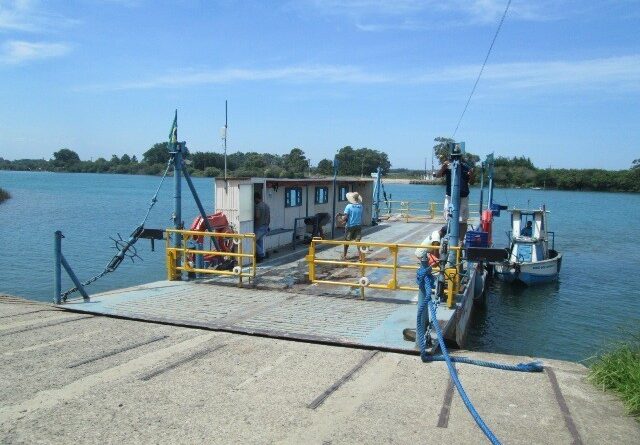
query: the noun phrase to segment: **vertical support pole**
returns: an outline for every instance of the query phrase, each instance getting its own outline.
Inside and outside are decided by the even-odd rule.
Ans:
[[[481,220],[482,214],[483,203],[484,185],[484,180],[485,164],[486,163],[482,162],[481,167],[480,189],[479,210],[479,214]]]
[[[256,260],[257,262],[256,253],[256,239],[255,234],[251,234],[251,239],[250,237],[252,250],[251,253],[252,277],[256,277]]]
[[[315,240],[312,239],[310,244],[308,253],[307,258],[308,268],[309,266],[308,272],[309,282],[312,283],[316,280],[315,269],[315,252],[316,248],[315,244]]]
[[[171,238],[170,234],[167,230],[165,233],[166,253],[166,260],[167,280],[172,281],[176,279],[175,259],[176,255],[175,256],[175,251],[171,251]]]
[[[173,142],[171,147],[175,150],[174,161],[174,227],[178,230],[182,230],[181,205],[181,172],[183,163],[182,154],[182,144]],[[182,244],[182,237],[180,233],[174,233],[174,247],[180,248]]]
[[[241,236],[239,239],[238,248],[238,253],[241,255],[238,258],[237,264],[240,268],[240,273],[238,276],[239,280],[238,285],[238,287],[242,287],[243,283],[243,275],[244,257],[242,256],[243,252],[243,248],[244,240]]]
[[[337,172],[338,168],[337,163],[337,158],[338,157],[334,156],[333,168],[334,172],[333,179],[333,192],[332,215],[331,239],[335,239],[336,215],[337,185]]]
[[[397,289],[398,284],[397,279],[398,257],[398,252],[399,248],[397,244],[395,245],[390,247],[392,253],[393,261],[392,279],[392,283],[393,287],[390,288],[395,289]]]
[[[452,209],[449,227],[449,246],[458,246],[459,242],[459,235],[460,195],[460,174],[461,172],[460,159],[456,157],[451,161],[451,203]],[[456,258],[456,254],[454,250],[450,249],[448,259],[449,266],[455,265]]]
[[[54,235],[54,258],[55,262],[54,267],[54,291],[53,300],[55,304],[61,304],[61,240],[63,236],[61,231],[57,230]]]
[[[358,251],[359,261],[361,265],[360,267],[360,271],[361,277],[365,277],[366,273],[366,269],[364,265],[365,264],[366,260],[365,254],[360,250],[362,246],[358,243],[359,244],[355,246]],[[360,296],[363,301],[365,298],[365,287],[361,285],[360,290]]]
[[[435,219],[436,207],[436,203],[432,201],[431,203],[430,201],[430,211],[431,219]]]
[[[204,269],[204,258],[203,254],[200,253],[195,255],[195,268],[198,269]],[[204,250],[204,243],[202,242],[196,242],[196,249],[200,251]],[[202,278],[203,274],[198,272],[196,275],[197,278]]]
[[[381,167],[377,167],[376,184],[376,191],[375,189],[376,198],[374,210],[374,218],[372,222],[374,226],[379,222],[380,204],[381,181]]]

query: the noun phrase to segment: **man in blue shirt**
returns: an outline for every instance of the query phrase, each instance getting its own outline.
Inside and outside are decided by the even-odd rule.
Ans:
[[[362,198],[357,191],[345,194],[349,203],[345,208],[343,217],[345,220],[345,240],[350,241],[360,241],[361,235],[363,211]],[[347,256],[348,246],[346,243],[344,246],[344,251],[342,259],[345,260]]]
[[[527,221],[526,225],[521,231],[521,236],[530,237],[532,236],[533,229],[532,226],[532,221]]]

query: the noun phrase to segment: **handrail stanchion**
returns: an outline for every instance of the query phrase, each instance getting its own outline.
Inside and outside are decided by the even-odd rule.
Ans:
[[[392,279],[390,284],[390,288],[395,290],[396,288],[397,290],[397,280],[398,258],[398,251],[399,249],[397,244],[394,245],[389,247],[392,253],[393,259],[393,264]]]
[[[62,234],[59,230],[55,232],[54,247],[55,266],[54,267],[54,304],[61,304],[61,244]]]
[[[315,252],[316,248],[315,246],[316,240],[312,239],[309,247],[309,251],[307,257],[307,261],[309,265],[309,281],[311,282],[315,281],[316,277],[315,272]]]
[[[238,287],[242,287],[243,281],[243,272],[242,274],[244,264],[243,249],[244,240],[243,239],[239,239],[238,248],[238,252],[240,255],[238,258],[238,265],[240,268],[240,272],[238,275],[239,282],[238,283]],[[235,237],[234,240],[236,239]]]
[[[365,277],[365,268],[364,264],[366,261],[365,255],[360,248],[364,247],[361,245],[357,245],[359,260],[361,264],[360,271],[361,277]],[[365,286],[361,285],[360,288],[360,296],[362,300],[365,300]]]

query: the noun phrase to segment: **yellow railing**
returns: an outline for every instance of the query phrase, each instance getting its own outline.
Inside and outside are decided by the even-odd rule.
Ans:
[[[407,222],[411,219],[421,218],[426,219],[435,219],[437,215],[444,217],[444,204],[441,202],[427,201],[404,201],[395,200],[391,201],[382,201],[381,206],[386,205],[386,214],[389,215],[397,213]],[[469,216],[479,217],[479,204],[469,203]]]
[[[309,267],[308,274],[311,283],[345,286],[360,288],[360,295],[364,300],[364,292],[365,288],[388,290],[418,291],[418,287],[398,284],[398,271],[408,270],[415,271],[420,267],[416,264],[400,264],[398,254],[400,249],[412,249],[423,248],[429,250],[438,250],[439,246],[428,246],[416,244],[410,244],[325,240],[318,238],[313,238],[309,247],[309,252],[306,258]],[[316,265],[329,265],[358,268],[360,272],[360,277],[357,282],[318,279],[316,273]],[[451,247],[456,253],[456,267],[445,268],[444,274],[447,285],[447,307],[453,307],[455,295],[459,288],[461,275],[461,247]],[[317,248],[322,245],[355,247],[358,252],[358,261],[320,259],[316,257]],[[391,271],[391,278],[385,283],[371,283],[366,274],[367,269],[385,269]],[[390,263],[367,261],[367,255],[371,253],[370,248],[375,252],[388,250],[391,259]],[[439,272],[439,268],[435,267],[433,272]],[[411,257],[415,257],[412,251]]]
[[[256,274],[256,243],[255,234],[251,233],[247,234],[207,232],[170,229],[166,229],[166,263],[168,280],[179,280],[181,272],[230,276],[238,276],[238,286],[242,286],[243,278],[253,278]],[[230,270],[221,270],[213,268],[197,268],[195,258],[200,255],[205,256],[235,259],[237,264]],[[218,241],[223,240],[230,240],[236,248],[231,252],[205,250],[194,248],[198,244],[194,240],[201,237],[206,238],[216,237]],[[171,236],[181,236],[181,247],[172,247]],[[250,251],[245,253],[244,245],[248,240]],[[245,263],[248,263],[248,271],[245,270]]]

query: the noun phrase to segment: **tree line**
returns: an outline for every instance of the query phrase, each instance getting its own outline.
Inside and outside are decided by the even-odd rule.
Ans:
[[[494,183],[500,187],[541,187],[550,189],[603,191],[640,192],[640,159],[635,159],[629,169],[615,171],[599,169],[541,169],[536,167],[528,157],[509,157],[497,156],[495,160]],[[134,155],[112,155],[110,159],[82,160],[76,152],[67,148],[56,151],[50,159],[21,159],[12,161],[0,158],[0,170],[138,174],[157,175],[163,172],[170,157],[168,142],[155,144],[143,153],[141,161]],[[301,148],[294,148],[285,155],[253,152],[237,152],[227,155],[227,173],[229,177],[262,177],[299,178],[307,176],[332,176],[334,171],[334,159],[323,159],[313,166]],[[395,177],[420,178],[425,172],[421,169],[392,169],[387,154],[374,149],[345,146],[338,150],[334,158],[337,162],[337,174],[345,176],[368,176],[380,166],[384,175]],[[224,157],[223,153],[194,151],[186,153],[187,167],[192,176],[221,177],[224,173]],[[450,139],[440,137],[435,139],[434,154],[439,159],[446,156],[446,145]],[[479,170],[480,157],[472,153],[465,153],[463,161]],[[476,184],[479,180],[480,174],[475,174],[474,179]]]
[[[115,154],[108,160],[102,157],[95,160],[81,160],[78,153],[68,148],[63,148],[53,153],[52,159],[20,159],[12,161],[0,158],[0,170],[41,171],[95,173],[140,174],[157,175],[163,172],[171,155],[168,142],[162,142],[155,144],[143,153],[141,161],[134,155],[125,154],[121,156]],[[282,155],[276,154],[252,152],[237,152],[226,155],[227,173],[229,177],[259,177],[300,178],[313,175],[333,175],[334,169],[333,160],[323,159],[314,167],[302,149],[294,148],[287,154]],[[364,148],[355,149],[349,145],[337,150],[336,157],[338,175],[353,176],[368,176],[380,166],[384,174],[392,167],[387,154],[374,149]],[[214,152],[188,151],[185,155],[187,168],[193,176],[220,177],[224,174],[225,158],[222,153]]]

